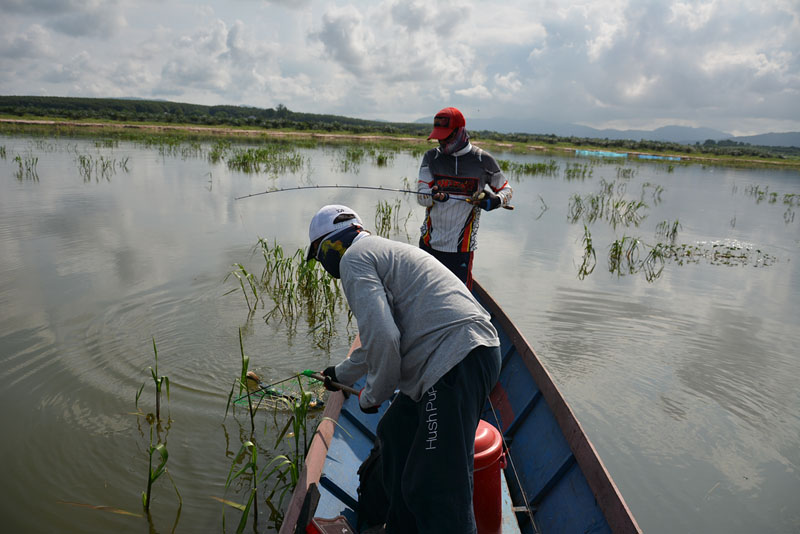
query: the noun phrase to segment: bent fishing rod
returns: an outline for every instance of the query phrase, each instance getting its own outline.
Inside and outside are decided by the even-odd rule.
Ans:
[[[294,187],[273,189],[234,198],[237,200],[274,193],[290,191],[314,189],[353,189],[374,190],[388,192],[396,192],[423,195],[432,197],[435,193],[427,192],[421,192],[404,189],[388,188],[380,186],[348,185],[342,185],[335,184],[331,185],[298,186]],[[450,200],[462,201],[472,203],[472,198],[451,197],[448,193],[444,193],[445,199],[439,202]],[[508,205],[503,205],[503,209],[513,210],[515,207]],[[481,192],[478,200],[482,199],[485,193]]]

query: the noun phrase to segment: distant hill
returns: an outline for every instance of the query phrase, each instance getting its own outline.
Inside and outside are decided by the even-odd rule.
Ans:
[[[730,140],[747,143],[752,145],[790,147],[800,147],[800,132],[787,132],[785,133],[771,133],[749,136],[739,136],[730,138]]]
[[[581,125],[568,123],[557,123],[534,119],[516,119],[502,118],[488,119],[467,117],[467,128],[476,131],[495,131],[499,133],[511,133],[550,134],[562,137],[576,137],[606,139],[616,139],[645,140],[671,142],[682,144],[702,143],[708,139],[719,140],[732,138],[731,134],[710,128],[698,128],[678,126],[667,126],[652,130],[633,130],[599,129]],[[415,122],[431,122],[430,117]]]

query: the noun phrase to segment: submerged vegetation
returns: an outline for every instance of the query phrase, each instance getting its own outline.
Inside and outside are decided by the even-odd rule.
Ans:
[[[764,267],[776,263],[776,258],[752,244],[724,240],[681,243],[683,226],[677,218],[660,221],[654,228],[647,228],[649,238],[616,234],[618,227],[627,233],[647,222],[650,208],[660,205],[665,187],[645,181],[640,187],[635,180],[639,167],[623,166],[612,167],[601,160],[569,162],[562,165],[553,160],[529,163],[499,160],[501,167],[508,176],[564,179],[572,187],[597,186],[592,193],[569,196],[566,221],[576,226],[582,250],[574,255],[580,280],[598,273],[598,256],[606,258],[608,272],[619,277],[639,275],[654,283],[670,265],[699,264]],[[272,418],[263,424],[263,433],[257,425],[259,414],[266,414],[262,383],[257,381],[255,390],[247,383],[252,371],[250,358],[245,354],[244,328],[239,330],[240,372],[231,387],[225,414],[246,411],[247,420],[241,423],[236,444],[225,451],[227,476],[219,481],[224,497],[212,497],[223,504],[223,531],[226,511],[237,510],[237,532],[244,531],[252,520],[253,531],[260,531],[258,505],[269,507],[269,522],[279,526],[287,497],[298,482],[313,429],[315,407],[318,399],[298,374],[288,379],[295,391],[271,397]],[[339,282],[328,275],[316,261],[305,262],[302,248],[291,252],[273,240],[260,237],[252,250],[258,264],[254,267],[246,261],[236,261],[222,283],[233,287],[226,294],[242,293],[231,299],[243,299],[248,324],[259,311],[263,322],[280,326],[289,338],[303,331],[317,347],[328,351],[346,316],[348,335],[351,325]],[[310,167],[309,159],[297,149],[301,146],[318,146],[320,139],[285,141],[260,138],[250,139],[247,146],[236,145],[229,139],[192,134],[121,133],[110,137],[106,131],[94,144],[95,148],[113,152],[124,138],[166,157],[201,158],[239,172],[281,174],[301,171]],[[153,501],[158,504],[165,477],[171,481],[178,501],[177,524],[183,499],[168,469],[167,432],[171,423],[170,414],[161,419],[162,391],[170,403],[170,379],[160,373],[158,350],[153,338],[154,365],[149,370],[154,389],[153,414],[140,411],[147,382],[136,393],[136,416],[149,424],[149,440],[142,431],[142,449],[147,457],[148,472],[141,502],[148,520]],[[403,148],[382,145],[346,146],[353,141],[327,140],[335,148],[331,160],[336,171],[356,173],[362,165],[388,166]],[[128,172],[129,158],[83,153],[70,147],[84,181],[108,180],[117,172]],[[405,202],[413,202],[414,194],[400,199],[378,201],[375,212],[374,233],[387,237],[404,231],[413,211],[404,216]],[[744,194],[763,206],[785,207],[784,220],[794,222],[794,211],[800,204],[800,194],[776,192],[755,184],[746,188]],[[7,163],[19,180],[38,181],[37,155],[16,155]],[[539,209],[522,213],[526,224],[539,219],[549,208],[540,194]],[[592,235],[593,225],[606,223],[615,233],[603,243]],[[55,144],[38,139],[34,148],[44,152],[58,149]],[[141,518],[141,515],[107,507],[86,506]],[[402,190],[413,190],[416,180],[403,177]],[[411,153],[427,150],[429,145],[416,143]],[[0,146],[0,159],[7,159],[7,146]],[[610,178],[597,178],[603,164]],[[663,172],[674,172],[674,165],[670,163]],[[172,450],[176,458],[181,449]]]
[[[128,156],[119,160],[110,157],[100,156],[95,158],[91,155],[80,154],[77,159],[79,172],[85,182],[90,182],[94,177],[95,181],[108,180],[119,170],[128,172]]]
[[[608,182],[601,178],[600,187],[600,192],[596,194],[591,193],[584,196],[576,194],[571,197],[568,210],[568,220],[572,223],[582,220],[589,224],[597,220],[604,220],[610,223],[614,229],[619,225],[626,226],[637,226],[647,216],[641,212],[649,206],[642,200],[629,200],[624,198],[625,182]]]
[[[19,181],[28,180],[38,182],[39,178],[37,170],[38,158],[37,156],[29,155],[24,156],[16,155],[13,160],[18,166],[15,176]]]

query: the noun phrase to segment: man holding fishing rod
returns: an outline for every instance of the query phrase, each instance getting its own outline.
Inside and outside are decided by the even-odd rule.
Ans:
[[[346,206],[330,205],[322,207],[311,221],[309,235],[311,243],[306,260],[315,259],[335,278],[340,278],[346,298],[357,321],[361,345],[344,361],[323,371],[328,389],[336,389],[335,383],[350,385],[366,374],[365,386],[359,394],[359,406],[365,413],[375,413],[380,405],[399,391],[379,423],[377,431],[383,459],[383,483],[390,503],[385,532],[399,534],[457,532],[461,534],[476,533],[472,499],[473,452],[475,433],[484,404],[500,373],[499,339],[488,314],[453,273],[431,255],[414,246],[374,236],[367,232],[357,214]]]
[[[488,153],[470,143],[463,114],[453,106],[441,110],[434,116],[434,127],[428,139],[438,139],[439,146],[426,152],[421,163],[418,181],[418,202],[426,207],[425,218],[421,230],[420,247],[433,255],[451,270],[471,289],[472,283],[472,265],[481,210],[490,211],[502,206],[511,209],[509,202],[512,196],[512,190],[494,158]],[[468,202],[456,202],[452,200],[465,200]]]

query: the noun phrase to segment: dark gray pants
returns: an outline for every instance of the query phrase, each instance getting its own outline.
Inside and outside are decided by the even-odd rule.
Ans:
[[[481,347],[471,350],[468,356],[446,374],[416,402],[402,393],[398,394],[381,419],[377,431],[382,447],[384,484],[389,500],[389,509],[386,532],[390,534],[439,534],[451,532],[462,534],[474,534],[476,529],[472,502],[474,437],[483,407],[499,376],[500,366],[500,352],[498,347]]]

